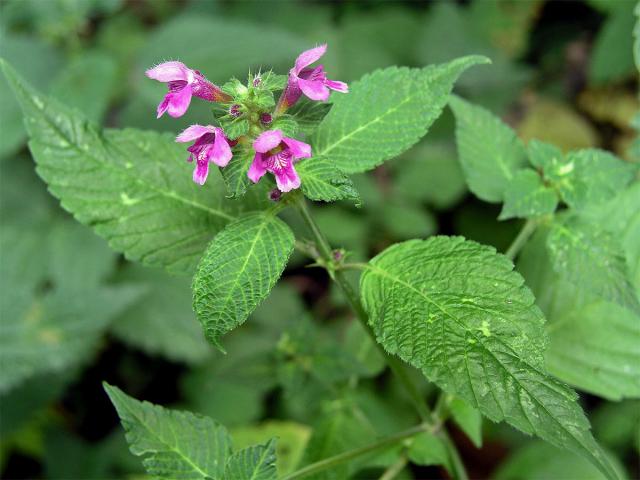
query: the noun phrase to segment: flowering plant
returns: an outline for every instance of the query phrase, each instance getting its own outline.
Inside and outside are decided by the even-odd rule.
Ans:
[[[324,44],[300,53],[286,77],[270,71],[249,74],[246,84],[234,79],[218,87],[201,73],[178,61],[164,62],[146,71],[147,77],[167,84],[168,91],[157,107],[157,116],[182,117],[195,97],[212,105],[212,118],[187,127],[173,139],[155,132],[100,129],[81,114],[34,90],[4,61],[1,67],[23,109],[39,173],[68,211],[108,240],[111,247],[133,261],[163,267],[173,273],[192,275],[193,308],[208,340],[223,352],[231,332],[242,325],[276,285],[294,250],[328,273],[359,321],[351,350],[326,353],[303,317],[280,334],[277,353],[283,366],[276,374],[302,399],[299,409],[310,408],[318,385],[349,390],[356,398],[359,380],[376,377],[388,367],[404,393],[414,425],[355,447],[344,441],[342,451],[325,454],[322,445],[332,427],[315,430],[301,468],[279,475],[288,480],[315,475],[345,479],[368,467],[382,467],[393,473],[410,461],[418,465],[440,464],[453,478],[467,478],[466,470],[445,422],[450,419],[478,444],[482,417],[509,425],[587,458],[609,479],[619,478],[615,468],[593,437],[572,385],[603,395],[638,395],[637,377],[610,383],[599,372],[589,384],[544,361],[548,340],[544,314],[533,295],[549,282],[560,292],[576,288],[584,298],[584,313],[612,308],[629,331],[636,330],[640,304],[628,271],[627,257],[638,254],[632,232],[616,236],[625,220],[637,212],[637,167],[599,149],[562,152],[555,145],[533,140],[525,147],[510,127],[486,110],[451,93],[455,83],[467,68],[489,62],[485,57],[470,56],[423,68],[386,68],[367,75],[351,85],[328,78],[322,65],[312,66],[327,52]],[[448,104],[454,113],[460,161],[468,188],[482,201],[503,204],[499,219],[523,218],[523,227],[505,253],[456,235],[417,238],[389,246],[365,263],[352,261],[349,252],[331,245],[308,206],[308,201],[363,203],[350,175],[368,171],[406,151],[423,137]],[[274,479],[278,477],[276,439],[234,450],[228,430],[213,419],[137,401],[113,386],[104,384],[126,430],[131,452],[141,457],[148,474],[161,478]],[[344,434],[359,428],[360,409],[347,402],[348,412],[323,417],[345,422]],[[291,372],[292,357],[306,366],[306,352],[331,365]],[[422,376],[439,392],[431,409]],[[616,208],[620,191],[632,208]],[[184,161],[185,142],[193,180]],[[629,360],[623,371],[638,371]],[[351,274],[360,274],[357,292]],[[611,215],[618,219],[600,228]],[[50,331],[43,339],[56,343]]]

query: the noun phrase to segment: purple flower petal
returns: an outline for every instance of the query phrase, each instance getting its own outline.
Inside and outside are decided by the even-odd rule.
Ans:
[[[305,143],[291,138],[286,137],[282,140],[291,151],[295,159],[308,158],[312,156],[311,146]]]
[[[274,148],[278,146],[281,142],[283,138],[283,134],[281,130],[268,130],[259,135],[256,139],[253,144],[255,151],[261,153],[265,153]]]
[[[276,183],[279,189],[283,192],[288,192],[294,189],[299,188],[301,183],[300,178],[297,173],[293,165],[289,165],[288,168],[284,168],[279,172],[273,172],[276,179]]]
[[[183,63],[176,61],[169,61],[158,65],[146,71],[146,76],[152,79],[162,82],[167,82],[179,80],[186,81],[188,80],[189,70]]]
[[[211,161],[220,167],[224,167],[228,164],[232,157],[232,153],[229,145],[224,135],[223,130],[219,128],[215,128],[215,139],[212,148],[211,148],[209,160]]]
[[[329,88],[336,91],[343,93],[348,93],[349,91],[347,83],[339,81],[330,80],[326,79],[324,83]]]
[[[173,93],[168,94],[168,96],[171,96],[168,107],[167,111],[170,116],[177,118],[183,115],[187,110],[189,106],[191,100],[192,94],[191,85],[186,85],[181,91]]]
[[[254,183],[258,182],[262,176],[264,176],[266,172],[266,167],[265,169],[262,153],[256,152],[252,163],[247,173],[248,178]]]
[[[306,96],[312,100],[321,101],[325,101],[329,99],[330,93],[328,88],[324,84],[323,80],[310,80],[298,79],[298,86]]]
[[[209,162],[205,159],[200,159],[196,161],[196,166],[193,173],[193,181],[199,185],[203,185],[207,179],[209,167]]]
[[[199,138],[207,133],[212,133],[216,130],[211,126],[204,126],[195,124],[188,127],[176,137],[176,142],[190,142],[195,140]]]
[[[159,118],[164,114],[168,107],[170,99],[172,94],[168,93],[163,99],[160,103],[157,108],[157,118]]]
[[[295,62],[295,66],[293,70],[297,76],[304,68],[313,63],[323,56],[328,46],[324,44],[309,50],[305,51],[298,56]]]

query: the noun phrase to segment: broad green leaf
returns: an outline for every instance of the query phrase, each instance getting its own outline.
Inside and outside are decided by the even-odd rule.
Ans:
[[[589,83],[600,84],[631,78],[634,72],[633,39],[632,33],[636,18],[633,13],[634,5],[633,1],[622,2],[612,2],[619,7],[613,9],[604,23],[595,40],[590,60],[589,71]]]
[[[118,66],[112,58],[104,54],[90,51],[86,51],[70,63],[55,80],[51,88],[51,95],[65,105],[80,110],[89,120],[99,123],[103,120],[116,86]]]
[[[421,466],[438,465],[443,465],[449,472],[453,470],[450,465],[450,461],[447,449],[442,439],[430,433],[426,432],[413,438],[408,451],[408,456],[411,462]]]
[[[426,377],[447,392],[459,396],[494,421],[504,420],[524,432],[536,435],[557,446],[571,450],[586,457],[613,480],[616,476],[590,432],[590,426],[578,403],[576,393],[545,373],[543,354],[547,341],[543,327],[544,319],[522,277],[513,270],[513,263],[493,249],[459,237],[434,237],[426,241],[414,240],[392,246],[371,260],[361,279],[361,292],[363,303],[379,342],[391,353],[423,371]]]
[[[330,110],[332,105],[330,103],[307,101],[306,98],[302,98],[289,110],[289,114],[294,116],[300,130],[300,132],[306,136],[311,136],[315,131],[318,126]]]
[[[131,452],[135,455],[143,457],[143,464],[148,473],[155,477],[170,479],[215,479],[223,477],[225,466],[231,455],[231,440],[225,428],[210,418],[182,411],[171,410],[146,402],[141,402],[128,396],[116,387],[103,383],[104,388],[115,407],[121,420]]]
[[[160,355],[172,361],[193,364],[201,363],[211,355],[212,349],[202,335],[202,331],[190,306],[191,300],[190,280],[186,278],[170,276],[166,272],[135,264],[130,264],[118,275],[117,280],[121,282],[131,282],[147,287],[147,292],[137,302],[116,318],[111,327],[112,333],[122,341],[151,355]]]
[[[25,83],[7,63],[1,62],[2,69],[21,104],[31,139],[29,145],[37,164],[38,173],[49,184],[49,189],[79,221],[92,226],[98,234],[106,238],[115,250],[124,252],[126,257],[147,264],[163,266],[173,272],[190,272],[212,237],[240,212],[251,208],[250,198],[243,202],[228,202],[223,197],[221,184],[213,170],[205,187],[201,188],[191,181],[191,166],[184,162],[185,152],[167,136],[133,130],[99,130],[78,113],[42,96]]]
[[[236,153],[227,166],[220,170],[226,186],[227,192],[229,197],[235,199],[244,195],[252,184],[247,174],[254,157],[255,152],[248,148],[247,150]]]
[[[560,379],[588,392],[613,400],[640,395],[640,328],[637,315],[618,305],[599,299],[589,291],[585,292],[580,285],[573,285],[554,271],[546,245],[547,231],[541,229],[525,247],[519,257],[518,268],[536,295],[538,305],[542,308],[549,320],[546,328],[550,338],[550,346],[546,353],[546,364],[549,371]]]
[[[564,154],[559,148],[554,145],[535,139],[533,139],[527,143],[527,151],[530,164],[538,169],[542,169],[543,173],[556,171],[564,165]]]
[[[454,397],[449,406],[450,411],[454,422],[462,429],[477,448],[482,447],[482,417],[479,411],[458,397]]]
[[[580,210],[590,206],[606,202],[614,197],[631,182],[638,170],[637,166],[623,161],[612,154],[598,149],[584,149],[568,153],[561,161],[553,164],[554,168],[547,167],[544,172],[545,177],[559,190],[563,200],[574,209]]]
[[[271,212],[246,215],[228,225],[211,243],[204,254],[196,272],[193,283],[193,304],[195,312],[205,331],[205,335],[210,341],[219,346],[220,337],[244,322],[248,316],[268,294],[277,281],[285,267],[294,245],[294,237],[289,227]]]
[[[628,269],[625,258],[625,253],[617,238],[596,225],[572,216],[563,219],[557,219],[552,225],[547,241],[547,245],[554,270],[581,289],[592,292],[601,298],[618,304],[638,313],[640,309],[640,304],[634,288],[629,279]]]
[[[351,180],[337,168],[335,166],[331,159],[324,157],[314,157],[303,161],[296,165],[296,169],[300,176],[301,180],[301,187],[305,196],[313,200],[330,202],[333,201],[347,199],[352,199],[358,202],[360,201],[358,193],[355,189]]]
[[[523,169],[516,173],[504,192],[504,205],[499,217],[500,220],[504,220],[517,217],[522,218],[529,218],[549,214],[554,212],[558,203],[558,197],[555,191],[544,184],[543,180],[537,172],[531,169]]]
[[[7,34],[4,27],[0,33],[1,53],[2,57],[13,64],[18,71],[32,82],[40,89],[47,90],[63,62],[60,53],[46,43],[43,39],[33,36],[15,35]],[[11,90],[4,79],[0,77],[0,125],[2,125],[2,142],[0,142],[0,158],[16,151],[26,141],[26,132],[21,117],[20,105],[13,97]]]
[[[266,422],[255,425],[240,427],[232,430],[232,434],[235,448],[238,449],[265,442],[271,438],[279,438],[275,447],[277,460],[277,468],[278,474],[282,476],[292,472],[296,469],[301,459],[310,436],[311,430],[308,426],[290,421],[271,420]]]
[[[565,451],[560,450],[542,442],[532,442],[519,449],[501,465],[495,475],[495,480],[541,480],[560,479],[600,480],[607,478],[592,465],[580,457]],[[622,473],[623,469],[616,463],[617,472]]]
[[[479,198],[488,202],[498,203],[502,201],[507,188],[513,180],[515,175],[526,163],[526,152],[522,143],[518,138],[513,130],[488,110],[470,103],[454,95],[449,103],[456,117],[456,141],[461,165],[470,189]]]
[[[79,363],[86,361],[96,349],[101,336],[110,321],[138,298],[141,293],[141,289],[133,286],[122,286],[74,292],[70,299],[69,291],[54,291],[41,298],[33,298],[25,292],[14,292],[9,295],[3,293],[2,300],[0,334],[0,392],[4,392],[18,385],[29,377],[43,373],[61,373]]]
[[[315,156],[324,156],[332,160],[338,168],[346,173],[354,173],[369,170],[401,153],[417,142],[441,113],[448,100],[455,81],[462,72],[471,66],[487,62],[487,58],[476,56],[455,59],[450,63],[415,69],[391,67],[373,72],[351,85],[349,95],[333,95],[333,106],[316,131],[312,142]]]
[[[276,461],[276,452],[275,454],[276,443],[275,439],[272,439],[265,444],[252,446],[233,453],[227,462],[223,478],[225,480],[277,480]]]

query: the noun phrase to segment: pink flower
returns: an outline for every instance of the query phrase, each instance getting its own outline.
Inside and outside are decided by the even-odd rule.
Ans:
[[[188,108],[193,95],[211,102],[228,101],[232,98],[222,92],[220,88],[207,80],[199,71],[190,69],[180,62],[176,61],[170,61],[158,65],[146,71],[147,77],[168,84],[169,91],[157,108],[157,117],[160,118],[166,110],[173,117],[181,117]]]
[[[287,192],[300,186],[300,179],[293,165],[298,159],[311,157],[311,148],[308,144],[284,136],[282,130],[270,130],[264,132],[254,141],[253,146],[256,153],[247,174],[250,180],[256,183],[267,171],[274,174],[278,188],[283,192]]]
[[[205,183],[208,173],[210,161],[221,167],[225,167],[229,162],[232,157],[231,148],[221,128],[211,126],[191,125],[182,132],[176,139],[177,142],[185,142],[196,141],[187,149],[190,153],[187,161],[192,162],[195,158],[196,164],[193,174],[193,181],[201,185]]]
[[[324,44],[304,52],[296,59],[294,67],[290,70],[289,74],[288,83],[279,101],[277,110],[280,112],[284,111],[296,103],[302,94],[313,100],[320,101],[324,101],[328,100],[330,93],[330,89],[344,93],[348,93],[348,85],[344,82],[329,80],[327,78],[322,65],[312,68],[306,68],[311,64],[320,59],[326,51],[328,45]]]

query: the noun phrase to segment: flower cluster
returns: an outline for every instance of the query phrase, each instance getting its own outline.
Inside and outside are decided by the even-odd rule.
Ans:
[[[246,174],[251,181],[256,183],[268,172],[274,175],[278,189],[283,193],[300,187],[300,179],[294,167],[298,160],[312,156],[310,145],[290,137],[280,128],[276,128],[285,117],[285,112],[299,101],[303,95],[314,101],[327,101],[331,90],[348,93],[347,83],[327,79],[322,65],[315,67],[309,67],[326,53],[326,45],[322,45],[302,53],[296,60],[294,66],[290,71],[285,84],[279,85],[275,75],[251,75],[247,87],[235,79],[220,88],[209,81],[200,71],[191,69],[179,61],[166,62],[147,70],[146,74],[149,78],[168,84],[168,92],[158,106],[157,113],[158,119],[166,112],[173,117],[181,117],[187,110],[193,96],[219,104],[225,113],[218,121],[224,126],[200,125],[191,125],[176,137],[176,142],[194,142],[187,149],[189,153],[188,161],[194,163],[193,181],[201,185],[207,180],[210,162],[223,169],[229,164],[237,150],[243,149],[253,155],[253,161]],[[273,90],[283,90],[277,103],[273,100]]]

